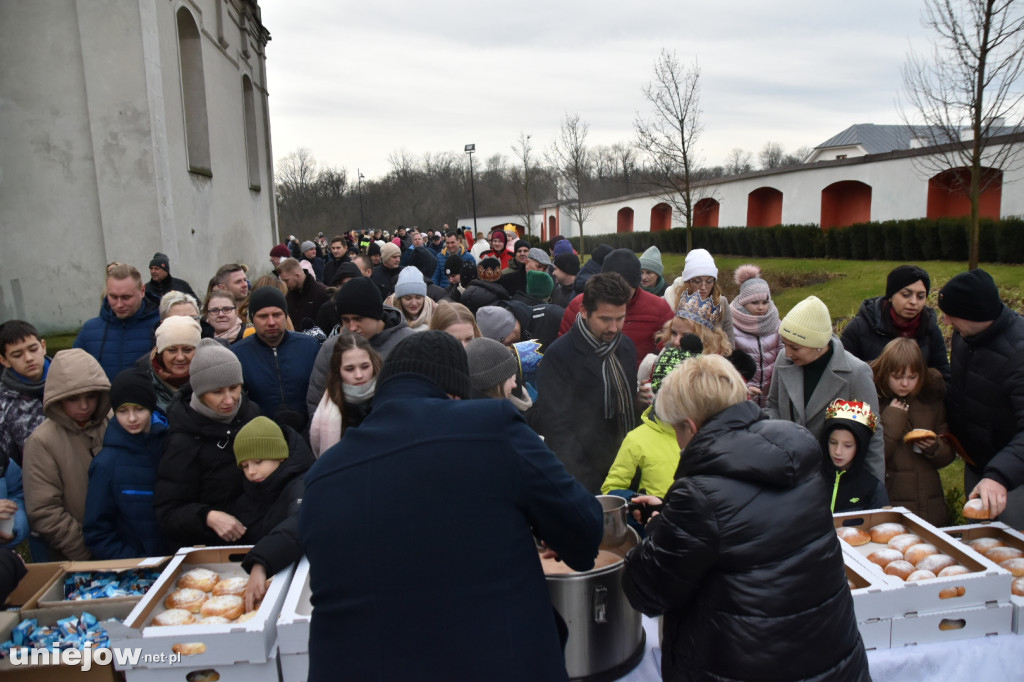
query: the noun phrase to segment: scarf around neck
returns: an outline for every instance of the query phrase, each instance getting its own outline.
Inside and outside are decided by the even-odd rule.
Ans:
[[[193,393],[190,400],[189,405],[192,409],[202,416],[212,421],[225,424],[230,424],[236,417],[241,407],[242,399],[237,402],[232,413],[228,414],[222,414],[210,408],[202,402],[198,394]]]
[[[773,301],[769,300],[770,308],[764,315],[757,316],[750,313],[741,305],[734,300],[731,305],[733,322],[734,326],[744,332],[757,337],[763,337],[777,332],[780,325],[780,319],[779,312]]]
[[[591,333],[582,314],[578,312],[575,324],[576,329],[602,362],[602,374],[604,401],[604,419],[618,418],[618,434],[621,439],[632,429],[635,421],[633,388],[626,380],[623,369],[615,353],[622,336],[621,330],[612,341],[606,343],[599,340]]]

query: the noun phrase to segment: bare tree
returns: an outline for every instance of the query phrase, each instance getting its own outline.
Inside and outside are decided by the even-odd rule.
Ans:
[[[724,173],[728,175],[736,175],[752,171],[751,161],[752,157],[751,153],[739,148],[733,148],[725,159]]]
[[[558,202],[564,202],[569,215],[578,224],[580,232],[580,254],[585,253],[583,232],[584,224],[592,212],[586,194],[589,189],[589,178],[592,164],[586,141],[590,126],[581,120],[579,114],[567,114],[564,118],[558,135],[548,154],[548,162],[555,170],[558,180]]]
[[[516,163],[511,169],[510,178],[513,183],[513,191],[518,213],[527,229],[527,235],[531,235],[532,227],[532,217],[531,190],[533,186],[534,162],[532,156],[533,148],[530,135],[525,132],[520,132],[518,139],[512,144],[512,148]]]
[[[801,165],[810,155],[813,150],[811,147],[805,145],[790,153],[786,153],[783,158],[781,166],[784,167],[789,167]]]
[[[631,144],[625,143],[614,143],[611,148],[621,172],[624,184],[624,193],[629,194],[630,177],[636,167],[636,150]]]
[[[696,182],[696,173],[701,160],[695,146],[703,129],[700,119],[700,70],[696,63],[688,68],[682,65],[675,53],[663,49],[654,65],[654,80],[644,86],[642,92],[654,111],[646,119],[638,114],[634,125],[637,137],[636,146],[647,158],[645,178],[662,198],[685,219],[687,251],[692,250],[692,229],[693,207],[707,187]]]
[[[911,52],[903,69],[903,90],[899,111],[905,123],[913,128],[914,136],[929,144],[942,145],[935,153],[914,157],[920,172],[930,175],[956,169],[969,168],[969,182],[962,181],[960,173],[952,173],[950,190],[964,190],[970,201],[969,269],[978,267],[980,195],[989,185],[1000,180],[1002,174],[988,169],[1007,171],[1021,162],[1021,147],[1008,142],[994,144],[991,138],[1024,131],[1019,119],[1008,127],[1004,122],[1007,116],[1019,116],[1024,92],[1013,87],[1024,73],[1024,3],[1007,0],[926,0],[923,25],[936,34],[930,59]]]
[[[759,160],[762,170],[768,170],[782,167],[785,156],[784,148],[780,143],[773,141],[768,141],[761,150],[758,155]]]

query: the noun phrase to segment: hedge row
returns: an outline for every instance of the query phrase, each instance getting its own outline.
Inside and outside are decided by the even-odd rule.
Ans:
[[[937,260],[966,261],[968,253],[968,218],[944,218],[939,220],[921,219],[863,223],[824,231],[814,225],[783,225],[766,228],[694,228],[693,247],[706,249],[714,254],[734,256],[909,261]],[[985,262],[1024,263],[1024,218],[1014,217],[998,221],[987,219],[981,221],[979,260]],[[585,242],[587,254],[599,243],[640,252],[653,245],[668,253],[686,253],[686,231],[684,227],[667,231],[622,233],[588,236]],[[579,236],[569,239],[579,251]],[[545,242],[540,245],[547,249],[551,243]]]

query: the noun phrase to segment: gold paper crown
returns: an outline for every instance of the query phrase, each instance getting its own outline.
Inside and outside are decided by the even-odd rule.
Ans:
[[[698,292],[691,294],[684,294],[678,306],[676,316],[691,320],[700,324],[709,329],[713,329],[721,321],[723,309],[721,304],[716,304],[712,297],[702,298]]]
[[[842,419],[855,422],[867,427],[873,434],[876,429],[877,417],[872,411],[869,404],[859,401],[849,401],[837,399],[832,402],[828,407],[825,414],[825,419]]]

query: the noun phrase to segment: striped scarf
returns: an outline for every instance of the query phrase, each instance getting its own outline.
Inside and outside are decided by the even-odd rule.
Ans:
[[[575,326],[583,338],[602,362],[602,377],[604,389],[604,419],[618,418],[618,439],[623,438],[634,426],[635,421],[634,404],[634,388],[627,383],[622,366],[614,353],[622,336],[621,330],[612,341],[605,343],[600,341],[591,333],[582,314],[577,314]]]

